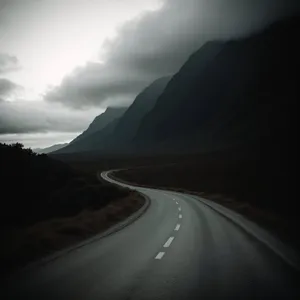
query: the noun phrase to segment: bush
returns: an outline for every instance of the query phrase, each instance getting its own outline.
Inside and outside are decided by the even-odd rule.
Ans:
[[[1,203],[0,221],[2,226],[29,225],[47,219],[55,217],[73,216],[84,209],[98,209],[103,207],[113,200],[127,196],[130,192],[125,189],[121,189],[111,185],[101,183],[96,180],[96,176],[92,177],[76,171],[66,164],[62,162],[52,159],[46,155],[39,155],[35,153],[30,149],[24,149],[23,145],[18,143],[12,145],[0,144],[0,165]]]

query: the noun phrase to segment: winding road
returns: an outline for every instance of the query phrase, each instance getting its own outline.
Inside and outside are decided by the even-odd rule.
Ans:
[[[103,238],[97,239],[92,242],[68,252],[44,264],[25,269],[9,279],[1,289],[0,299],[56,299],[74,300],[107,299],[111,300],[122,299],[165,299],[272,299],[300,299],[298,262],[295,254],[260,228],[236,214],[201,198],[180,193],[156,189],[130,186],[119,182],[109,177],[109,172],[104,172],[100,175],[106,180],[121,185],[125,185],[146,195],[150,202],[148,209],[138,218],[120,230]]]

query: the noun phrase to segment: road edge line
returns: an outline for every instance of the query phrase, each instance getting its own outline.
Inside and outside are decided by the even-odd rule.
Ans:
[[[300,259],[295,250],[291,247],[287,246],[280,240],[276,238],[269,232],[250,220],[239,214],[219,204],[215,203],[210,200],[197,196],[193,195],[180,193],[176,192],[178,194],[189,197],[199,202],[199,201],[214,211],[227,219],[240,228],[252,237],[254,238],[270,250],[287,264],[294,269],[300,273]]]
[[[133,223],[137,220],[146,212],[149,207],[151,203],[151,199],[146,195],[142,193],[138,192],[145,200],[143,206],[136,211],[125,219],[117,223],[111,227],[104,231],[95,235],[76,244],[60,250],[48,256],[43,257],[35,261],[30,262],[29,264],[24,266],[7,276],[9,277],[14,275],[39,266],[45,265],[69,253],[79,249],[92,243],[96,242],[101,239],[109,236],[119,231]],[[97,171],[97,178],[99,179],[98,175]]]

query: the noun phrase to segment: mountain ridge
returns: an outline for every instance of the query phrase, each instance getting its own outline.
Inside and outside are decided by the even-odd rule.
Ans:
[[[84,131],[78,136],[73,140],[70,143],[70,144],[78,141],[84,138],[85,138],[91,134],[102,129],[112,121],[116,118],[120,117],[127,109],[127,107],[107,107],[105,111],[101,114],[95,117],[86,130]]]
[[[104,120],[108,122],[98,130],[91,130],[91,128],[96,128],[91,124],[96,123],[100,120],[102,125],[105,122],[102,122],[101,115],[95,118],[86,131],[85,131],[75,139],[66,147],[54,153],[54,154],[65,153],[87,152],[89,151],[116,152],[114,148],[125,150],[135,135],[139,125],[139,123],[143,116],[151,110],[154,106],[158,97],[163,90],[170,79],[170,77],[162,77],[153,82],[139,93],[129,108],[119,110],[117,117],[114,113],[114,118],[107,118]]]
[[[186,136],[191,136],[187,142],[201,146],[199,150],[207,145],[206,149],[228,145],[227,141],[223,138],[224,134],[231,135],[233,144],[249,132],[255,140],[267,130],[268,125],[264,120],[264,114],[270,119],[272,114],[268,113],[268,106],[276,107],[273,112],[280,115],[278,95],[286,89],[289,94],[295,92],[295,72],[297,68],[294,63],[297,59],[297,52],[299,48],[294,40],[288,37],[296,35],[299,18],[296,17],[277,22],[266,29],[249,37],[232,41],[216,43],[206,45],[190,56],[185,64],[173,78],[159,98],[155,107],[142,121],[138,133],[134,139],[140,150],[149,146],[153,148],[166,145],[170,142],[170,147],[175,146],[177,138],[182,143]],[[201,66],[203,51],[210,52],[212,59],[207,60],[205,67]],[[233,133],[243,122],[245,128],[250,126],[249,130],[241,131],[234,139]],[[241,114],[245,115],[245,106],[249,110],[248,114],[254,118],[248,117],[247,122],[240,119]],[[276,125],[273,118],[272,127],[275,131]],[[268,95],[269,99],[262,99],[262,95]],[[167,109],[173,102],[172,111]],[[283,55],[285,62],[281,61]],[[269,98],[274,96],[274,101]],[[285,46],[289,44],[289,49]]]
[[[66,153],[70,153],[78,151],[85,151],[85,144],[84,146],[85,141],[90,139],[96,133],[104,129],[112,122],[118,119],[127,109],[127,107],[108,107],[103,113],[95,117],[86,130],[84,131],[74,139],[70,143],[64,147],[56,151],[52,154]]]
[[[51,146],[43,148],[37,148],[31,149],[35,152],[39,154],[43,154],[43,153],[45,154],[53,152],[59,150],[68,145],[68,143],[62,143],[60,144],[55,144]]]

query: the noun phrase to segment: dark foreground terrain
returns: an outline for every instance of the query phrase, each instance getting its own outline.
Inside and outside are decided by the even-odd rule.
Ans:
[[[72,168],[63,162],[54,160],[45,155],[38,155],[30,149],[24,149],[21,144],[10,145],[0,144],[0,177],[1,193],[0,230],[1,242],[0,255],[1,275],[40,257],[54,252],[104,230],[127,217],[143,205],[144,199],[134,192],[99,181],[94,173],[81,172]]]
[[[104,238],[95,241],[59,257],[45,265],[35,267],[19,273],[5,281],[0,282],[0,299],[36,299],[55,300],[59,299],[116,300],[151,300],[242,299],[299,299],[299,275],[295,269],[295,262],[284,247],[277,247],[277,243],[266,234],[261,235],[261,230],[242,218],[236,219],[233,212],[221,213],[214,210],[199,197],[186,195],[181,193],[147,188],[131,187],[151,199],[151,204],[142,216],[121,230]],[[109,172],[102,172],[102,177],[108,181],[112,181]],[[248,234],[248,230],[252,230],[252,234]],[[119,185],[123,184],[115,181]]]

